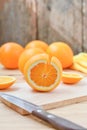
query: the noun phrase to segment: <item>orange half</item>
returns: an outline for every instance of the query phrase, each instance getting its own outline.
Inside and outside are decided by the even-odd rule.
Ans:
[[[74,73],[70,73],[64,72],[62,75],[62,79],[63,83],[72,84],[79,82],[83,77],[81,74]]]
[[[12,76],[0,76],[0,89],[6,89],[10,87],[16,80],[16,78]]]
[[[50,58],[48,54],[38,54],[40,55],[36,55],[32,57],[32,58],[27,61],[24,67],[24,72],[25,78],[28,83],[34,90],[46,92],[46,91],[50,91],[57,87],[61,80],[62,76],[62,66],[59,60],[55,57]]]

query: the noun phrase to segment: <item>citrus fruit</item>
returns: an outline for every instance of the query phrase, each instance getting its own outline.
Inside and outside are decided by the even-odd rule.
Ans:
[[[0,60],[2,64],[3,65],[5,65],[3,66],[9,69],[14,69],[18,68],[18,61],[21,54],[24,50],[24,48],[20,45],[16,43],[12,42],[8,42],[8,43],[3,44],[0,49]]]
[[[87,53],[85,52],[80,52],[79,55],[85,58],[87,58]]]
[[[62,74],[62,66],[60,62],[56,57],[52,57],[50,58],[48,54],[44,53],[46,54],[42,53],[44,54],[38,54],[30,58],[26,63],[24,67],[24,75],[26,80],[30,86],[31,87],[35,90],[44,92],[51,91],[58,86],[61,80]]]
[[[47,53],[51,56],[56,56],[60,61],[62,65],[63,69],[68,68],[73,62],[73,52],[71,48],[68,44],[61,42],[53,42],[55,43],[51,43],[47,49]]]
[[[65,83],[70,84],[74,84],[80,81],[83,77],[81,74],[75,73],[66,73],[66,72],[62,74],[62,81]]]
[[[78,54],[73,57],[73,61],[74,63],[78,63],[80,65],[85,68],[87,68],[87,54],[82,52]]]
[[[73,61],[76,62],[83,61],[87,62],[87,56],[84,54],[83,56],[82,53],[80,54],[80,53],[74,56],[73,57]]]
[[[79,71],[83,73],[87,74],[87,53],[83,52],[81,52],[78,54],[73,56],[73,64],[68,68]]]
[[[28,59],[37,54],[44,53],[44,51],[42,49],[38,48],[32,48],[24,50],[20,56],[18,63],[18,67],[21,72],[22,72],[23,74],[24,66],[27,60],[30,60]]]
[[[34,41],[30,41],[25,47],[25,49],[31,48],[35,48],[35,47],[43,49],[45,52],[48,47],[48,44],[43,41],[39,40],[32,40]]]
[[[10,87],[16,80],[16,78],[12,76],[0,76],[0,89],[6,89]]]
[[[79,71],[83,73],[87,74],[87,68],[82,66],[83,65],[81,65],[77,63],[73,63],[69,68],[73,70]]]

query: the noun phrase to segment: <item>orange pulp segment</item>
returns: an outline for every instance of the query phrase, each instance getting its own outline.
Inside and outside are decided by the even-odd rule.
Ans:
[[[62,75],[62,79],[63,83],[72,84],[79,82],[83,77],[81,74],[75,73],[70,73],[64,72]]]
[[[28,83],[34,90],[46,92],[46,91],[50,91],[57,87],[61,80],[62,76],[62,66],[59,60],[55,57],[50,58],[48,54],[38,54],[40,55],[36,55],[32,57],[32,58],[27,61],[24,67],[24,72],[25,78]]]
[[[12,76],[0,76],[0,89],[6,89],[12,85],[16,80],[16,78]]]

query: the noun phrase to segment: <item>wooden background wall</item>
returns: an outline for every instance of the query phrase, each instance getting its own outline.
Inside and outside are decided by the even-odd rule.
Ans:
[[[17,42],[23,45],[23,46],[28,42],[31,40],[36,39],[44,40],[45,41],[49,44],[55,41],[63,41],[68,43],[72,48],[75,54],[82,51],[87,51],[87,6],[87,0],[0,0],[0,45],[6,42],[11,41]]]

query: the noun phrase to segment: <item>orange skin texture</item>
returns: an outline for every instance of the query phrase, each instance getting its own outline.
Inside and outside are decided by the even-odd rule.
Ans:
[[[24,50],[20,57],[18,63],[18,67],[19,69],[23,74],[24,70],[24,66],[27,61],[28,60],[33,56],[37,54],[44,53],[44,51],[42,49],[38,48],[32,48]]]
[[[0,49],[0,59],[1,63],[5,68],[10,69],[17,69],[18,67],[18,61],[21,54],[24,50],[24,49],[20,44],[12,42],[8,42],[8,43],[3,44]]]
[[[69,47],[70,46],[65,43],[61,42],[55,42],[51,44],[50,44],[47,50],[47,52],[50,56],[54,56],[58,58],[60,61],[62,65],[63,69],[67,68],[72,65],[73,61],[73,52],[71,48]]]
[[[62,66],[59,60],[55,57],[50,58],[48,54],[44,53],[42,54],[38,54],[30,58],[26,63],[24,67],[24,73],[25,79],[30,86],[32,88],[37,91],[44,92],[52,91],[53,90],[58,86],[61,81],[62,75]],[[56,80],[57,71],[56,73],[57,70],[58,72],[58,80]],[[52,66],[52,62],[56,67],[58,69],[55,69],[53,65]],[[31,81],[32,79],[35,83],[34,85]],[[30,69],[32,65],[34,65],[32,69],[31,70]],[[35,64],[38,62],[38,63],[36,66]],[[29,74],[29,69],[30,71],[30,75]],[[29,76],[31,79],[30,81]],[[46,63],[43,62],[45,61]],[[37,87],[36,85],[37,83]],[[41,67],[42,66],[44,67]],[[54,86],[51,86],[52,85]]]
[[[48,44],[43,41],[39,40],[34,40],[26,44],[25,49],[33,48],[37,47],[35,48],[40,48],[44,50],[45,52],[47,50],[48,46]]]

